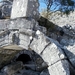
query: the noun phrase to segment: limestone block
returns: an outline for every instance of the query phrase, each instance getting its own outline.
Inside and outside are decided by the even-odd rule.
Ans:
[[[63,61],[60,61],[56,63],[55,64],[48,67],[48,72],[49,70],[50,75],[70,75],[69,66],[68,62],[65,60],[61,60]]]
[[[22,34],[20,34],[19,37],[19,41],[18,45],[26,49],[28,49],[28,47],[30,43],[30,37],[26,35]]]
[[[24,29],[19,29],[19,32],[25,35],[31,36],[34,35],[35,31],[34,31],[31,29],[26,29],[22,28]]]
[[[0,45],[1,47],[9,44],[9,38],[8,31],[3,31],[0,35]]]
[[[39,5],[38,0],[14,0],[13,3],[12,9],[11,16],[12,19],[20,17],[31,17],[35,19],[38,19],[39,15],[38,9]]]
[[[19,61],[18,62],[10,64],[10,65],[5,66],[2,70],[2,71],[8,75],[11,75],[22,69],[23,65],[23,63]]]
[[[50,42],[44,34],[38,30],[36,32],[36,37],[35,35],[31,44],[30,43],[30,48],[36,52],[36,53],[40,54],[43,50]]]
[[[34,19],[26,18],[17,18],[19,19],[12,20],[11,19],[10,24],[8,28],[11,29],[33,29],[34,27],[35,25],[36,27],[36,21]]]
[[[48,45],[44,50],[41,55],[44,61],[48,63],[48,65],[51,65],[57,62],[66,58],[62,50],[57,46],[53,43],[52,43]]]
[[[71,46],[67,46],[64,50],[68,58],[74,67],[75,67],[75,45]]]
[[[33,19],[27,18],[19,18],[17,19],[11,20],[13,19],[9,20],[8,19],[4,20],[0,20],[0,31],[9,29],[13,30],[26,29],[38,29],[34,27],[37,27],[38,23]]]

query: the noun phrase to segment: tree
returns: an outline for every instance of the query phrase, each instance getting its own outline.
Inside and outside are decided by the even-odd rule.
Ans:
[[[47,14],[49,12],[51,7],[55,4],[56,5],[54,9],[53,10],[57,9],[57,10],[62,11],[67,14],[69,14],[69,12],[74,10],[75,5],[75,1],[71,0],[41,0],[46,4],[47,8],[46,7],[47,11]],[[58,10],[57,8],[57,6],[59,6]]]
[[[73,10],[75,6],[75,2],[71,0],[42,0],[42,2],[44,2],[46,6],[46,9],[40,13],[44,16],[42,16],[44,19],[44,25],[46,28],[50,28],[54,29],[53,28],[51,28],[55,26],[53,24],[48,22],[49,21],[55,16],[53,15],[58,15],[62,16],[64,13],[69,14],[70,11],[74,11]],[[55,4],[57,5],[55,6],[53,11],[51,11],[51,7]],[[57,12],[55,11],[56,9],[60,11],[61,12]],[[59,6],[59,9],[57,9],[57,6]],[[40,20],[42,20],[41,18]],[[57,16],[57,18],[58,18],[58,17]],[[39,22],[40,22],[40,21],[39,20]]]

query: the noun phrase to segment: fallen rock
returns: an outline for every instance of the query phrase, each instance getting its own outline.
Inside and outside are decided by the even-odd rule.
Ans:
[[[64,59],[66,59],[66,57],[61,49],[62,48],[57,47],[54,43],[49,44],[42,52],[41,55],[44,61],[48,63],[48,65],[50,65],[55,64],[55,63]],[[52,42],[52,41],[51,40],[51,42]]]
[[[33,20],[35,19],[27,18],[18,18],[16,19],[6,19],[0,20],[0,31],[3,30],[10,29],[8,30],[13,30],[26,29],[33,29],[31,30],[37,29],[38,24],[37,21]]]
[[[20,62],[16,62],[6,66],[2,69],[2,72],[8,75],[11,75],[17,72],[22,69],[23,65],[23,63],[19,61]]]

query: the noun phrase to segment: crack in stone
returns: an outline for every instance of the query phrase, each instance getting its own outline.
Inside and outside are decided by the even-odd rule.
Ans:
[[[51,44],[51,42],[47,44],[44,48],[40,54],[41,56],[42,54],[47,47]]]

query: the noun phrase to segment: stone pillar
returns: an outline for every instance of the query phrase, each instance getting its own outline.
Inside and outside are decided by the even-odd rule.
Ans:
[[[20,17],[30,17],[35,19],[36,21],[39,17],[39,13],[38,9],[39,5],[38,0],[14,0],[13,3],[11,14],[11,19],[17,18]]]

